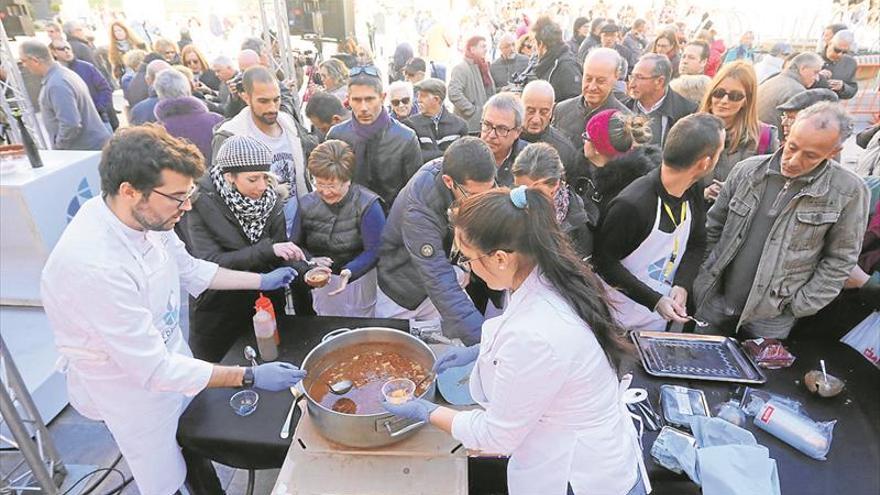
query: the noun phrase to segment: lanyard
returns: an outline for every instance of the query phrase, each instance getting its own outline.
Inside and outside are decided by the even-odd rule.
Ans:
[[[664,267],[663,273],[664,279],[668,282],[674,268],[674,264],[678,256],[680,245],[679,237],[673,231],[673,249],[671,254]],[[686,201],[681,204],[680,220],[677,222],[670,207],[667,203],[663,202],[663,206],[666,213],[672,222],[676,230],[681,225],[685,222],[687,216]]]

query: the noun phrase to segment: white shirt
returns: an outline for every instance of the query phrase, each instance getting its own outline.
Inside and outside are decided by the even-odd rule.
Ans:
[[[508,488],[511,495],[564,494],[569,482],[576,493],[620,495],[628,492],[635,484],[640,456],[633,425],[622,404],[618,379],[592,332],[536,268],[511,297],[504,314],[484,322],[479,356],[471,376],[471,396],[486,409],[457,413],[452,425],[452,433],[466,448],[511,455],[508,467]]]
[[[160,495],[173,493],[181,486],[186,472],[176,439],[177,420],[191,397],[206,387],[214,367],[209,363],[194,359],[179,327],[181,287],[195,297],[207,288],[219,268],[216,264],[192,258],[173,231],[147,232],[131,229],[118,219],[100,196],[86,202],[66,229],[47,260],[41,280],[42,299],[66,375],[71,403],[83,415],[106,423],[130,467],[141,492]]]

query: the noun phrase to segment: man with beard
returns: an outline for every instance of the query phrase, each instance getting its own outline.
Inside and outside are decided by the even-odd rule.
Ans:
[[[553,147],[558,153],[565,169],[566,179],[571,183],[576,178],[586,174],[586,167],[583,159],[583,155],[577,152],[563,133],[550,124],[555,104],[553,87],[547,82],[542,80],[535,80],[526,85],[522,92],[521,99],[525,112],[522,132],[519,138],[530,143],[543,142]]]
[[[512,33],[505,33],[499,41],[499,45],[500,56],[490,64],[490,73],[494,82],[496,91],[500,91],[509,84],[512,76],[523,71],[529,63],[529,58],[524,55],[517,53],[515,49],[516,39]]]
[[[172,229],[192,206],[195,180],[205,172],[202,157],[195,145],[175,139],[159,126],[148,125],[119,131],[104,147],[99,169],[103,194],[86,202],[67,227],[46,262],[41,281],[42,300],[66,376],[70,402],[83,416],[105,423],[124,456],[140,492],[158,495],[178,494],[185,482],[190,493],[215,494],[224,493],[210,462],[180,447],[176,440],[178,421],[190,398],[208,387],[252,387],[273,391],[284,390],[300,381],[306,374],[289,363],[274,362],[248,368],[214,365],[193,357],[180,328],[181,289],[195,297],[206,290],[275,290],[288,285],[296,272],[289,266],[264,274],[235,271],[190,256]]]
[[[290,188],[289,198],[285,206],[285,216],[287,220],[288,228],[292,227],[299,198],[308,193],[305,177],[305,157],[299,129],[290,114],[280,112],[281,96],[279,85],[274,75],[263,66],[254,66],[243,72],[242,79],[244,92],[241,96],[247,105],[237,115],[223,123],[216,129],[212,143],[213,156],[217,156],[220,147],[227,138],[233,135],[246,135],[252,137],[265,144],[273,151],[273,160],[270,171],[276,175],[281,183],[287,183]]]

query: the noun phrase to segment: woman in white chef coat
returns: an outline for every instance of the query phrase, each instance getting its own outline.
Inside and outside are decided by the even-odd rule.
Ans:
[[[468,449],[509,455],[508,488],[510,495],[581,494],[633,495],[647,493],[647,480],[635,429],[621,398],[629,380],[619,381],[616,370],[629,348],[613,318],[604,293],[595,275],[584,266],[554,220],[554,207],[539,190],[522,187],[511,190],[497,189],[465,199],[454,214],[455,238],[463,265],[481,277],[492,289],[511,291],[504,314],[483,323],[481,343],[470,348],[461,348],[441,357],[435,367],[438,371],[477,360],[470,378],[470,393],[483,410],[456,411],[419,398],[401,405],[384,405],[390,412],[403,417],[428,421],[456,437]]]

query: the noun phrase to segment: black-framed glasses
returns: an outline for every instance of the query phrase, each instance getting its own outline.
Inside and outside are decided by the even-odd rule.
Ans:
[[[51,46],[51,49],[54,51],[71,51],[71,47],[69,46],[60,46],[62,47],[55,46]]]
[[[353,77],[361,75],[365,75],[378,78],[381,78],[377,68],[371,65],[367,65],[363,66],[357,66],[350,69],[349,73],[349,77]]]
[[[408,105],[412,102],[410,97],[403,97],[405,98],[397,99],[391,99],[390,102],[393,108],[402,105]]]
[[[510,132],[517,128],[509,128],[505,126],[497,126],[485,121],[481,121],[481,130],[489,135],[493,132],[499,137],[503,138],[508,136]]]
[[[199,192],[198,186],[193,186],[193,188],[182,198],[177,197],[154,189],[150,191],[177,203],[177,208],[181,209],[186,202],[189,201],[194,202],[198,198]]]
[[[727,91],[721,88],[717,88],[710,94],[713,98],[721,100],[726,96],[731,102],[738,102],[743,100],[746,96],[745,94],[739,91]]]
[[[841,49],[837,47],[834,47],[832,48],[835,53],[842,55],[848,54],[851,51],[847,49]]]

